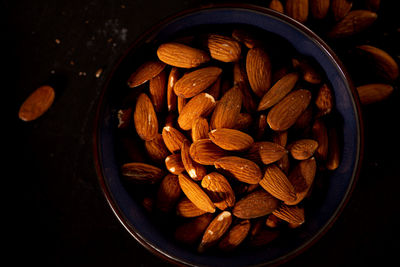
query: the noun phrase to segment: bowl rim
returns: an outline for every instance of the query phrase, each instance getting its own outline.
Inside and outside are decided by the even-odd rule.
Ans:
[[[302,31],[322,47],[334,60],[349,86],[350,92],[355,109],[357,126],[359,142],[357,146],[358,154],[355,160],[355,170],[342,200],[332,215],[324,226],[309,240],[297,249],[288,253],[272,262],[269,266],[278,266],[294,258],[308,249],[324,236],[334,224],[345,208],[353,192],[360,174],[362,165],[364,150],[364,125],[361,106],[359,97],[350,75],[341,60],[325,41],[310,29],[308,27],[286,15],[268,8],[252,4],[240,3],[215,3],[184,9],[162,19],[143,32],[139,34],[135,40],[121,55],[114,65],[103,84],[97,102],[92,136],[93,144],[93,158],[98,181],[102,192],[108,204],[116,217],[126,230],[144,247],[154,255],[175,265],[186,266],[189,264],[172,255],[167,255],[147,242],[125,219],[124,214],[117,205],[115,200],[111,193],[108,185],[105,181],[105,176],[101,165],[99,136],[100,116],[102,112],[103,105],[106,92],[112,78],[122,62],[133,49],[141,43],[151,38],[163,25],[181,17],[200,11],[232,8],[233,9],[243,9],[260,12],[267,15],[272,15],[297,28]]]

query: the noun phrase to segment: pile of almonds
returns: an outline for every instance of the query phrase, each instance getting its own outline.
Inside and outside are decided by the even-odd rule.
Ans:
[[[136,160],[122,163],[121,172],[125,182],[137,187],[144,186],[142,192],[150,185],[154,190],[141,200],[148,212],[175,215],[178,223],[170,230],[177,241],[195,246],[200,253],[213,247],[225,251],[231,251],[243,243],[256,246],[268,243],[279,235],[279,229],[299,228],[305,221],[305,202],[311,191],[317,173],[336,169],[340,162],[340,127],[333,124],[330,118],[334,112],[333,93],[325,78],[313,61],[290,51],[283,51],[289,55],[290,60],[280,65],[272,59],[272,52],[263,40],[256,39],[244,29],[234,29],[229,32],[200,35],[201,42],[195,42],[193,38],[182,38],[156,46],[155,56],[137,67],[126,82],[136,97],[132,105],[118,111],[119,131],[128,131],[134,128],[137,139],[136,150],[143,144],[143,158],[131,152]]]

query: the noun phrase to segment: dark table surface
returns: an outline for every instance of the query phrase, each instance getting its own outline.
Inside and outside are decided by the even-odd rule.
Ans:
[[[183,9],[207,3],[199,0],[183,1],[172,0],[166,1],[82,0],[33,1],[21,0],[17,1],[2,1],[3,21],[2,44],[6,67],[3,78],[8,83],[3,90],[11,90],[15,95],[12,115],[15,130],[12,161],[16,164],[11,173],[13,184],[9,201],[16,216],[7,217],[12,223],[13,242],[12,251],[17,253],[13,258],[14,262],[54,266],[165,266],[169,264],[154,256],[135,241],[115,217],[108,205],[98,184],[92,154],[92,139],[94,115],[101,88],[113,66],[135,39],[149,27],[163,18]],[[399,226],[400,199],[399,142],[399,111],[400,95],[397,81],[395,91],[389,100],[363,108],[365,139],[363,167],[356,187],[350,201],[333,227],[311,248],[284,266],[368,266],[373,263],[383,266],[396,263],[400,246],[395,233]],[[387,49],[398,61],[400,56],[399,27],[400,19],[393,5],[396,1],[386,1],[378,13],[379,19],[368,35],[362,35],[366,42]],[[56,96],[54,104],[44,116],[33,122],[22,122],[17,116],[19,107],[25,98],[37,87],[47,83],[55,86]],[[248,1],[265,7],[268,1]],[[100,78],[95,76],[96,70],[103,69]]]

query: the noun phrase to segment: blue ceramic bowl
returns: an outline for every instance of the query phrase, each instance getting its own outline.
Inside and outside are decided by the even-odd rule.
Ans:
[[[106,83],[100,97],[95,127],[94,144],[95,162],[101,187],[110,206],[122,224],[136,240],[155,254],[167,260],[181,265],[200,266],[245,266],[277,264],[287,260],[308,248],[328,230],[344,207],[352,191],[360,169],[362,150],[362,129],[359,105],[355,91],[342,63],[328,46],[309,29],[286,16],[264,8],[247,6],[214,6],[185,11],[167,19],[152,28],[139,38],[121,59]],[[336,108],[342,120],[342,129],[343,144],[340,166],[329,177],[327,186],[319,201],[306,215],[307,222],[301,227],[265,246],[249,250],[244,249],[228,255],[212,254],[201,255],[176,243],[149,217],[139,202],[134,199],[131,192],[124,186],[119,173],[120,166],[117,159],[116,144],[116,113],[120,106],[119,94],[127,88],[126,82],[134,67],[142,62],[146,44],[153,42],[162,42],[182,31],[187,31],[202,26],[213,30],[213,26],[230,25],[236,24],[250,26],[281,36],[296,49],[298,53],[311,57],[321,66],[334,91]]]

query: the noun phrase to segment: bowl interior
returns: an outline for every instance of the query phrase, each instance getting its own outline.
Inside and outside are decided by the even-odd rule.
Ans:
[[[99,178],[108,202],[123,225],[139,242],[157,254],[173,261],[190,265],[235,266],[254,265],[278,262],[296,254],[306,248],[322,235],[334,220],[344,205],[352,189],[360,163],[361,136],[358,106],[354,98],[353,90],[341,65],[327,45],[306,28],[285,16],[266,9],[234,7],[215,7],[193,10],[168,19],[150,30],[139,39],[122,59],[111,76],[104,89],[100,102],[95,137],[95,149]],[[265,246],[250,250],[242,249],[229,254],[211,253],[201,255],[175,242],[171,236],[166,233],[169,226],[174,223],[173,218],[153,218],[147,214],[134,195],[141,195],[141,191],[126,186],[120,178],[120,163],[119,154],[115,141],[118,137],[116,114],[128,92],[126,81],[135,68],[147,59],[150,52],[154,54],[154,45],[167,41],[183,33],[205,30],[209,32],[220,27],[233,27],[237,25],[250,26],[262,32],[267,32],[282,38],[298,53],[313,58],[321,67],[334,91],[336,108],[341,121],[340,133],[343,145],[340,166],[328,178],[317,197],[318,201],[312,204],[306,212],[306,223],[301,227]],[[141,153],[139,144],[134,145],[139,155]]]

